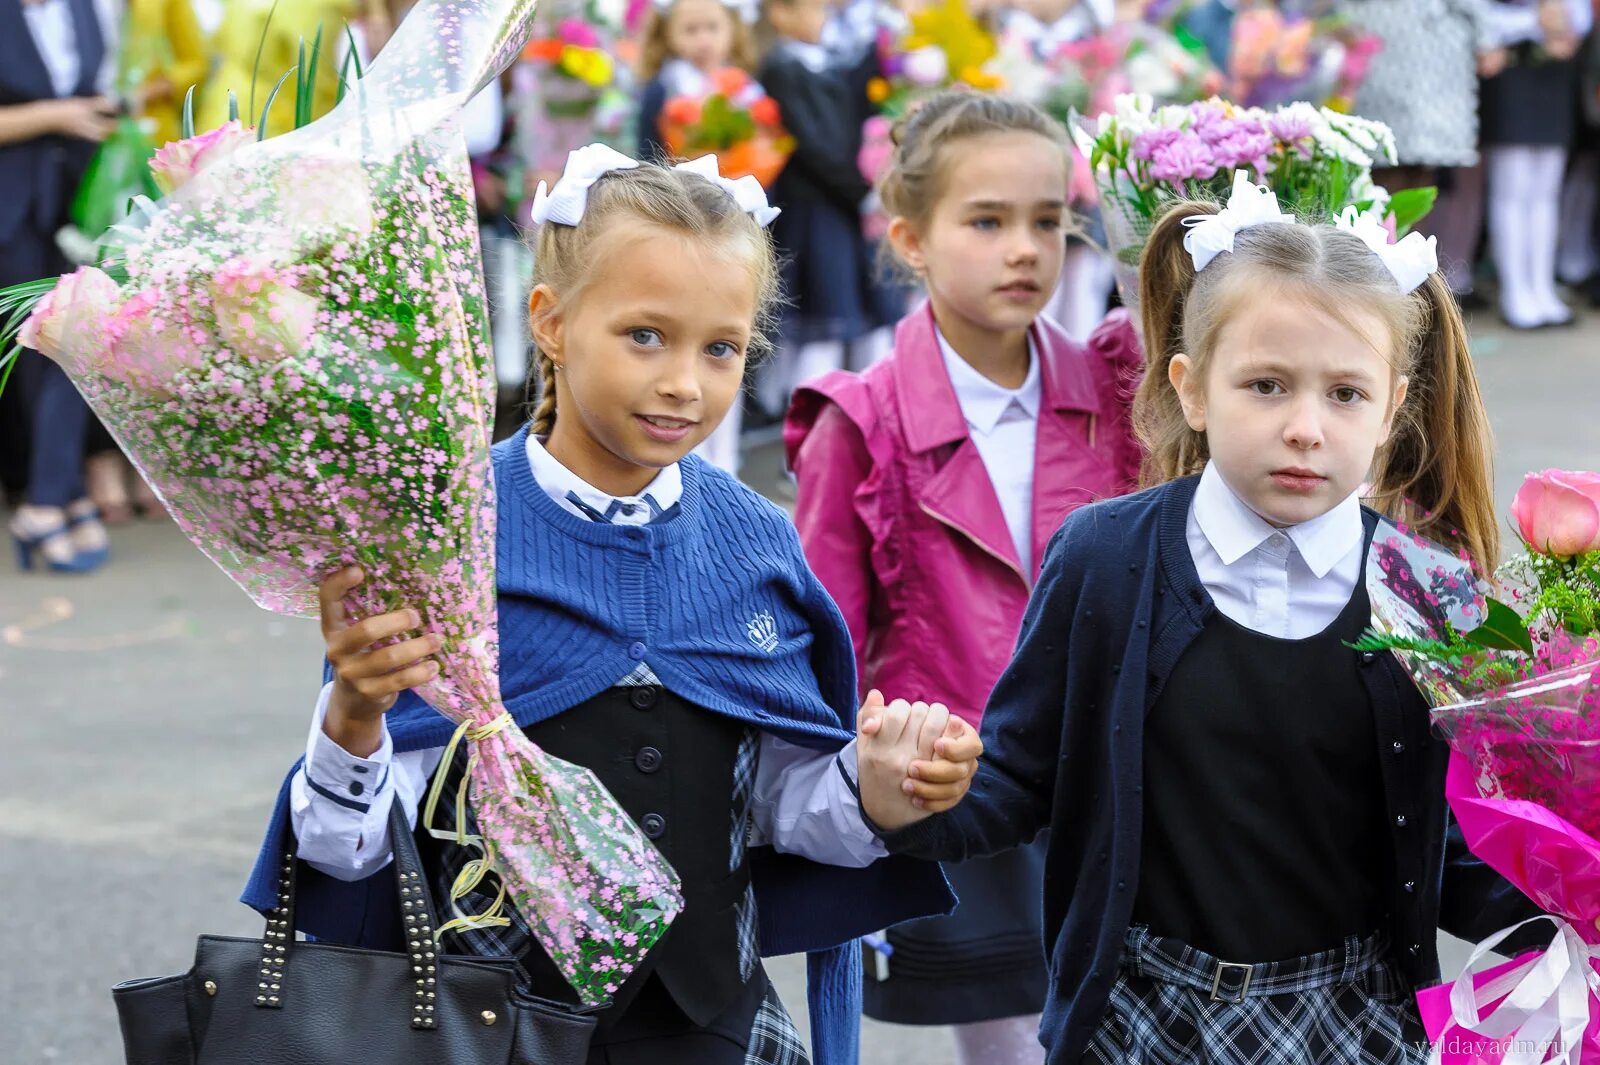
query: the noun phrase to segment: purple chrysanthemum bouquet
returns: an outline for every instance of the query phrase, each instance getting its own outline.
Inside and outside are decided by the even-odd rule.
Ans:
[[[1333,218],[1352,205],[1391,220],[1400,236],[1432,209],[1435,189],[1406,190],[1392,195],[1370,180],[1373,166],[1392,166],[1397,158],[1392,132],[1382,123],[1298,102],[1268,111],[1241,107],[1220,98],[1158,107],[1148,94],[1118,95],[1113,110],[1090,120],[1078,114],[1071,124],[1076,145],[1088,162],[1097,185],[1118,283],[1124,302],[1136,307],[1138,261],[1157,219],[1176,201],[1193,198],[1226,201],[1235,170],[1246,170],[1254,183],[1270,186],[1286,210],[1306,219]]]
[[[485,854],[477,869],[496,868],[508,895],[584,1002],[603,1002],[636,966],[683,905],[676,873],[590,772],[544,754],[512,723],[500,701],[495,588],[495,499],[489,451],[494,382],[469,162],[457,118],[463,104],[521,53],[536,0],[422,0],[375,62],[324,119],[263,141],[237,123],[162,149],[152,165],[168,196],[141,204],[104,247],[100,264],[60,279],[33,307],[19,338],[62,366],[192,540],[261,606],[279,613],[316,617],[318,584],[335,569],[358,563],[367,579],[346,605],[357,616],[413,606],[428,630],[444,636],[437,677],[417,690],[473,743],[470,794]],[[461,924],[504,923],[503,916],[461,914]]]

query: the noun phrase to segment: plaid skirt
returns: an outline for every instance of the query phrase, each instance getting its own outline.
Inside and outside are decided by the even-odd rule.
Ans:
[[[1136,927],[1127,933],[1121,970],[1112,991],[1108,1011],[1082,1060],[1095,1065],[1424,1065],[1428,1048],[1411,990],[1388,958],[1386,936],[1348,937],[1343,948],[1287,961],[1250,965],[1229,964],[1175,940],[1153,937],[1146,928]]]

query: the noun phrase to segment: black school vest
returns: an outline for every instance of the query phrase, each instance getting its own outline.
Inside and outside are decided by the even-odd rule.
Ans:
[[[686,907],[600,1017],[603,1026],[623,1014],[647,980],[659,980],[684,1015],[703,1028],[733,1003],[754,970],[754,920],[744,848],[750,794],[736,795],[736,780],[753,781],[756,734],[746,726],[693,705],[660,686],[614,687],[555,717],[524,729],[529,738],[550,755],[589,768],[670,862],[682,881]],[[518,915],[512,912],[513,927],[462,934],[446,949],[517,956],[526,989],[542,997],[575,1003],[576,997]],[[418,831],[419,846],[442,904],[459,869],[474,856],[459,846]],[[466,913],[480,912],[496,890],[489,882],[461,904]],[[467,761],[464,744],[448,769],[445,792],[451,795]],[[453,814],[442,801],[434,828],[447,828]]]
[[[1361,654],[1350,648],[1371,618],[1364,585],[1323,632],[1302,640],[1279,639],[1255,632],[1216,612],[1176,665],[1145,723],[1144,822],[1141,863],[1133,922],[1231,962],[1256,963],[1292,958],[1338,947],[1347,935],[1367,935],[1386,926],[1385,902],[1392,864],[1376,722],[1362,674]]]

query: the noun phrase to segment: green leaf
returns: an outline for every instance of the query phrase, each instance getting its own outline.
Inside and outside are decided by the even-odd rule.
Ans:
[[[266,138],[268,126],[268,117],[274,103],[282,87],[289,77],[297,73],[298,67],[289,70],[280,78],[270,94],[262,110],[257,130],[258,143]]]
[[[299,38],[296,69],[296,81],[293,111],[294,115],[292,129],[302,128],[306,121],[305,113],[307,109],[309,97],[306,78],[307,66],[306,44],[303,37]]]
[[[229,90],[228,95],[228,113],[229,121],[235,121],[239,120],[240,110],[237,95],[233,90]]]
[[[315,107],[316,78],[320,63],[323,40],[323,25],[319,22],[314,38],[310,57],[309,66],[305,80],[307,101],[305,107],[306,123],[309,123],[314,115]]]
[[[185,95],[182,113],[181,126],[181,138],[186,140],[195,136],[194,117],[194,111],[193,106],[194,102],[195,86],[191,85]]]
[[[278,5],[278,0],[274,0],[262,29],[252,71],[250,100],[248,110],[253,114],[255,110],[256,88],[260,70],[261,61],[270,27]]]
[[[1397,237],[1402,237],[1414,226],[1430,213],[1433,208],[1438,195],[1437,187],[1430,186],[1402,190],[1393,194],[1388,205],[1387,214],[1394,219]]]
[[[349,49],[347,55],[348,60],[354,64],[356,81],[364,77],[361,61],[359,57],[359,46],[353,34],[353,29],[347,21],[345,28]]]
[[[1480,647],[1493,650],[1516,651],[1531,655],[1533,651],[1532,639],[1521,617],[1511,608],[1498,600],[1491,598],[1487,600],[1487,615],[1483,623],[1469,632],[1463,634],[1464,638]]]

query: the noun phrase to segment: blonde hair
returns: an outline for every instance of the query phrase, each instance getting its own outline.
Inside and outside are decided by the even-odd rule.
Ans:
[[[657,76],[668,59],[675,57],[669,41],[670,20],[678,5],[676,0],[665,10],[652,8],[641,41],[637,72],[640,81],[649,81]],[[738,12],[715,0],[730,22],[731,32],[729,64],[750,73],[755,69],[757,53],[752,32]]]
[[[890,165],[877,185],[880,199],[888,215],[904,217],[917,227],[925,226],[945,188],[950,161],[958,157],[954,150],[965,141],[999,133],[1032,133],[1044,138],[1060,149],[1065,164],[1070,168],[1071,159],[1066,131],[1054,118],[1031,104],[1006,96],[950,90],[935,94],[906,114],[894,127],[890,135],[895,145]],[[892,257],[892,249],[887,241],[883,246]]]
[[[1147,367],[1133,406],[1135,426],[1146,453],[1141,480],[1147,486],[1200,472],[1209,456],[1205,435],[1190,428],[1168,375],[1172,358],[1184,352],[1202,375],[1225,322],[1251,293],[1260,294],[1264,283],[1290,284],[1334,318],[1350,324],[1352,310],[1370,313],[1384,322],[1393,341],[1391,365],[1409,379],[1407,400],[1394,415],[1393,432],[1374,460],[1373,504],[1388,515],[1405,521],[1423,535],[1463,549],[1486,572],[1498,558],[1499,536],[1492,495],[1492,433],[1469,351],[1466,331],[1451,291],[1436,271],[1413,294],[1402,294],[1381,260],[1356,235],[1330,225],[1272,224],[1254,226],[1236,233],[1233,252],[1221,254],[1197,275],[1185,246],[1186,220],[1216,213],[1215,203],[1188,201],[1174,205],[1156,224],[1140,259],[1139,300]]]
[[[746,366],[756,364],[770,349],[769,333],[780,301],[780,284],[775,252],[769,233],[738,206],[726,190],[706,178],[687,171],[644,162],[636,168],[609,172],[588,189],[583,218],[576,227],[546,222],[536,236],[534,284],[549,287],[558,305],[569,306],[578,300],[593,268],[605,257],[597,254],[598,243],[621,222],[635,221],[686,234],[702,242],[722,242],[744,249],[758,294]],[[534,366],[539,398],[532,414],[532,434],[547,437],[555,425],[557,398],[554,363],[535,343]]]

